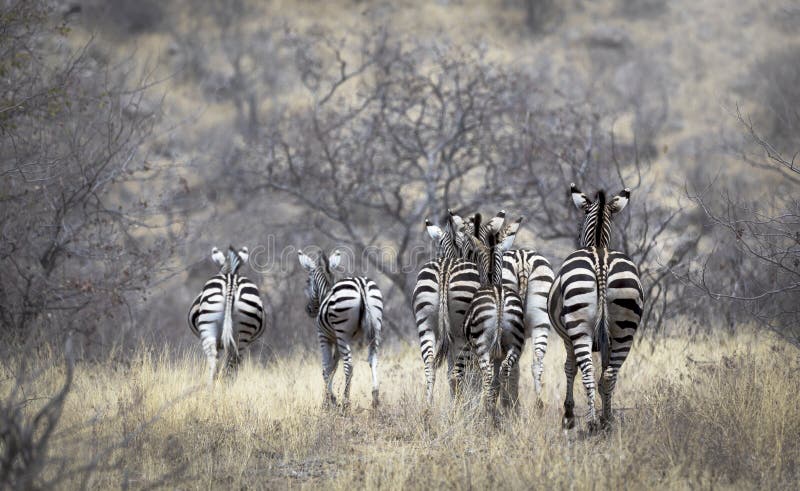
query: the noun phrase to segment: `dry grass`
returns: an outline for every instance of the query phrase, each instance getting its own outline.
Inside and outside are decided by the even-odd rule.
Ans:
[[[445,383],[438,383],[438,399],[429,411],[424,410],[421,363],[413,346],[384,355],[381,366],[383,405],[376,413],[369,409],[370,396],[369,370],[360,351],[356,365],[353,408],[349,415],[321,412],[322,386],[318,359],[314,352],[281,358],[263,367],[249,362],[234,383],[222,383],[211,392],[201,385],[204,366],[195,352],[176,358],[173,353],[144,351],[128,367],[79,364],[56,437],[51,445],[51,456],[66,457],[70,467],[97,461],[88,487],[105,489],[127,485],[138,488],[161,484],[186,488],[391,488],[610,488],[794,488],[800,475],[799,353],[769,338],[739,335],[735,338],[689,342],[677,338],[639,344],[623,369],[615,405],[622,409],[620,423],[606,435],[586,436],[581,429],[566,436],[559,427],[563,386],[563,346],[555,340],[546,361],[546,405],[540,413],[533,405],[530,375],[523,377],[523,407],[518,417],[507,419],[499,429],[489,428],[469,410],[450,412]],[[37,362],[43,372],[25,388],[26,396],[53,394],[64,373],[52,356],[42,356]],[[583,393],[577,384],[578,415],[582,413]],[[3,394],[8,394],[10,373],[3,373]]]

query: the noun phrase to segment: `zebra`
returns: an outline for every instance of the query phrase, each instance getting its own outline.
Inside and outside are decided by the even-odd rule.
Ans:
[[[328,257],[320,253],[316,261],[300,250],[298,254],[299,262],[308,273],[307,285],[305,291],[308,301],[306,309],[308,314],[315,319],[322,356],[323,378],[326,387],[323,407],[333,407],[336,403],[332,383],[339,359],[343,358],[345,382],[343,394],[343,408],[348,408],[352,371],[352,342],[360,337],[368,342],[368,359],[372,374],[372,406],[377,407],[379,403],[379,390],[377,366],[382,327],[383,307],[382,295],[376,283],[365,277],[349,277],[334,282],[333,270],[340,264],[341,254],[337,249]]]
[[[230,245],[227,256],[214,246],[211,256],[214,263],[220,267],[219,273],[206,282],[200,294],[194,300],[188,313],[188,323],[192,333],[200,339],[209,367],[209,385],[213,385],[217,372],[217,362],[220,350],[224,352],[225,365],[228,373],[235,372],[245,348],[259,337],[264,331],[264,311],[258,288],[247,278],[239,274],[239,268],[248,261],[249,253],[246,246],[237,251]]]
[[[455,379],[460,382],[463,377],[465,356],[471,348],[475,351],[482,374],[482,388],[484,403],[488,412],[495,416],[500,385],[508,386],[513,372],[524,347],[524,319],[522,299],[517,292],[502,285],[502,261],[504,253],[510,249],[523,218],[505,226],[505,213],[501,212],[485,226],[481,227],[479,214],[475,214],[473,234],[469,236],[473,243],[473,251],[478,261],[478,268],[481,287],[475,294],[466,315],[463,326],[464,336],[469,342],[458,354],[455,371]],[[504,395],[503,404],[507,406],[513,403],[512,399]]]
[[[502,259],[502,285],[519,293],[523,301],[525,336],[533,340],[533,355],[532,372],[538,407],[542,407],[541,394],[542,384],[543,360],[546,353],[551,326],[547,310],[547,298],[554,276],[553,271],[548,260],[532,249],[512,249],[504,253]],[[511,376],[510,393],[502,395],[509,397],[516,405],[518,397],[517,393],[519,369],[517,364]],[[461,236],[476,235],[473,216],[465,224]],[[476,233],[482,237],[482,242],[487,245],[487,231],[491,224]],[[505,218],[505,212],[501,211],[493,220],[501,220]],[[469,242],[462,239],[456,242],[462,243]]]
[[[599,191],[593,202],[571,183],[571,196],[575,206],[586,213],[579,236],[580,248],[567,256],[551,287],[548,299],[548,312],[554,328],[564,341],[567,354],[565,369],[567,385],[562,426],[566,429],[574,428],[574,413],[573,385],[577,365],[581,370],[589,407],[588,415],[590,432],[599,428],[595,407],[595,379],[592,352],[599,350],[602,370],[599,385],[603,410],[601,424],[605,425],[612,420],[611,398],[618,372],[629,352],[641,318],[643,303],[643,292],[636,264],[622,252],[608,250],[612,217],[624,209],[630,199],[630,189],[625,189],[607,201],[604,191]]]
[[[525,338],[531,338],[533,345],[533,354],[532,373],[537,400],[540,407],[541,403],[543,360],[547,351],[548,341],[551,325],[547,309],[547,302],[548,294],[554,279],[553,269],[547,259],[532,249],[514,249],[503,253],[502,285],[519,293],[523,303]],[[516,393],[512,395],[516,400]]]
[[[451,396],[455,396],[455,382],[451,377],[454,365],[454,360],[451,354],[451,347],[459,350],[466,344],[461,327],[464,317],[475,292],[479,286],[479,278],[476,264],[461,258],[463,246],[456,234],[456,230],[463,226],[463,219],[450,211],[450,216],[444,230],[426,219],[425,223],[426,231],[435,244],[436,258],[422,265],[418,274],[412,297],[412,306],[420,342],[420,349],[423,362],[426,382],[426,401],[432,403],[437,368],[447,359],[448,363],[447,370]]]

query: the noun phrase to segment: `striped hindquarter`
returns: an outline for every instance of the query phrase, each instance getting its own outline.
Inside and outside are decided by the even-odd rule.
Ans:
[[[475,293],[479,287],[478,271],[475,264],[461,259],[442,258],[425,263],[418,274],[412,298],[412,302],[420,343],[421,354],[424,365],[426,384],[426,395],[428,402],[432,401],[435,378],[435,371],[445,358],[448,362],[448,376],[453,372],[454,357],[466,343],[462,328],[464,318]],[[451,395],[454,394],[454,386],[451,381]]]
[[[354,341],[361,339],[368,344],[368,361],[371,367],[373,384],[373,406],[378,404],[377,356],[381,341],[383,310],[383,302],[382,295],[376,282],[364,277],[351,277],[336,281],[322,300],[316,319],[319,341],[322,353],[323,375],[327,391],[327,400],[334,402],[332,381],[340,358],[343,362],[345,381],[343,396],[345,407],[349,402],[350,387],[352,376],[352,348]]]
[[[505,252],[503,259],[502,284],[518,293],[523,301],[525,337],[531,338],[533,347],[533,355],[532,372],[536,396],[540,397],[542,385],[543,360],[546,354],[551,326],[547,308],[547,298],[554,279],[554,273],[548,260],[533,250],[525,249],[519,249]],[[516,399],[516,393],[511,395]]]
[[[227,355],[226,365],[230,368],[235,369],[244,350],[264,332],[263,306],[258,289],[247,277],[229,273],[216,275],[208,281],[193,302],[188,315],[189,328],[201,341],[204,353],[209,361],[210,378],[212,382],[216,372],[216,363],[220,350],[232,349]],[[230,305],[235,347],[225,347],[223,340],[223,328],[225,311],[228,301]]]
[[[565,369],[567,377],[567,395],[565,399],[565,427],[574,425],[572,388],[577,366],[581,369],[583,383],[589,402],[589,420],[592,425],[595,420],[594,396],[595,384],[592,352],[601,350],[600,342],[603,335],[598,329],[607,328],[609,358],[607,366],[603,366],[599,389],[603,400],[603,419],[608,420],[611,416],[611,398],[618,372],[629,352],[642,315],[643,293],[637,267],[630,258],[620,252],[590,247],[575,251],[567,257],[552,286],[548,301],[548,309],[554,328],[564,341],[567,354]]]
[[[507,384],[523,350],[525,341],[523,305],[521,297],[513,290],[499,285],[494,285],[477,290],[464,321],[464,334],[470,345],[460,352],[465,355],[470,347],[475,351],[482,374],[482,385],[484,402],[490,412],[494,413],[501,384]],[[464,371],[461,354],[456,367],[457,377],[461,377]]]

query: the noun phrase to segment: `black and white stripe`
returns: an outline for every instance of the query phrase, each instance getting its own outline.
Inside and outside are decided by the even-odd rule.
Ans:
[[[502,285],[502,255],[510,249],[520,225],[522,218],[504,227],[505,219],[503,211],[486,226],[481,226],[480,215],[476,215],[473,232],[471,238],[477,262],[481,287],[475,294],[464,321],[464,335],[468,343],[459,353],[455,370],[455,378],[460,381],[464,373],[464,362],[470,348],[475,352],[482,375],[482,387],[484,403],[489,413],[494,414],[501,385],[505,387],[503,401],[504,406],[514,405],[516,390],[508,387],[516,385],[511,375],[519,373],[515,368],[524,347],[523,303],[517,292]]]
[[[415,316],[426,380],[426,396],[428,403],[432,401],[437,369],[446,358],[448,362],[447,372],[450,383],[451,395],[455,395],[455,386],[451,376],[454,365],[454,353],[458,353],[466,344],[462,328],[464,316],[479,286],[478,272],[475,263],[461,259],[461,245],[457,243],[455,228],[464,223],[458,216],[451,213],[450,219],[444,230],[426,220],[426,230],[435,244],[437,258],[422,265],[418,274],[412,298],[412,306]]]
[[[636,264],[622,252],[608,250],[612,217],[627,205],[631,192],[627,188],[607,202],[603,191],[598,192],[595,201],[590,200],[572,184],[571,189],[573,203],[586,213],[580,236],[582,247],[568,256],[555,279],[548,300],[548,311],[555,329],[564,341],[567,353],[565,368],[567,391],[565,399],[563,424],[565,428],[572,428],[574,424],[573,384],[577,366],[581,368],[583,384],[588,398],[589,410],[588,418],[590,429],[595,429],[598,423],[595,407],[595,379],[592,352],[599,350],[602,370],[599,387],[603,405],[602,422],[608,422],[612,417],[611,398],[619,370],[628,354],[641,318],[643,303],[643,293]]]
[[[371,367],[373,387],[372,394],[374,408],[379,402],[379,389],[377,368],[378,354],[381,338],[383,307],[382,295],[377,285],[370,279],[363,277],[349,277],[334,282],[333,271],[339,264],[341,257],[340,251],[335,251],[329,258],[322,254],[315,261],[300,250],[299,261],[309,274],[306,292],[308,298],[307,311],[309,315],[315,318],[322,356],[323,376],[326,388],[326,392],[323,405],[327,407],[336,404],[332,386],[333,376],[337,368],[339,359],[343,359],[345,382],[343,393],[343,407],[349,406],[349,397],[352,374],[352,346],[355,339],[364,338],[368,344],[368,361]]]
[[[200,294],[195,298],[189,311],[188,320],[190,329],[200,340],[209,365],[209,384],[213,383],[217,370],[217,361],[220,350],[224,353],[226,369],[233,371],[237,368],[244,349],[262,334],[264,329],[263,307],[258,288],[253,282],[238,273],[239,268],[248,260],[248,251],[245,246],[237,252],[231,246],[227,257],[215,247],[212,251],[212,260],[221,268],[219,273],[206,282]]]

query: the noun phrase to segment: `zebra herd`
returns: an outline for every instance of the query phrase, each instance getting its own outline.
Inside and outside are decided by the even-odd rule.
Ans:
[[[573,383],[579,367],[588,401],[588,424],[591,431],[612,420],[611,398],[619,370],[629,352],[641,318],[643,303],[643,292],[636,264],[622,252],[609,249],[611,221],[629,203],[629,188],[608,199],[602,190],[591,200],[572,183],[570,191],[575,206],[585,214],[579,234],[580,248],[568,255],[555,276],[548,260],[531,249],[511,249],[523,219],[508,221],[503,210],[485,223],[480,213],[464,218],[451,211],[442,227],[425,220],[426,230],[435,247],[435,257],[420,268],[411,300],[424,368],[427,402],[432,402],[437,369],[446,361],[451,398],[457,400],[466,388],[466,376],[473,372],[480,381],[483,404],[487,413],[496,418],[499,404],[504,410],[518,408],[519,361],[527,338],[534,344],[532,373],[537,402],[541,406],[541,379],[550,330],[554,329],[564,341],[567,357],[564,367],[567,383],[562,427],[574,428]],[[340,359],[344,366],[343,407],[349,406],[353,342],[360,338],[368,343],[368,360],[372,374],[372,405],[379,405],[377,365],[383,319],[383,299],[377,284],[366,277],[350,277],[336,280],[333,273],[342,258],[338,251],[314,259],[300,250],[297,258],[308,274],[306,289],[308,315],[315,319],[321,352],[325,387],[324,407],[337,404],[331,383]],[[218,370],[217,361],[221,350],[228,373],[236,369],[244,349],[264,331],[263,307],[256,286],[238,272],[248,258],[247,247],[236,251],[232,246],[226,255],[214,247],[211,258],[221,270],[208,281],[191,306],[188,319],[191,330],[200,340],[209,365],[209,383],[213,383]],[[600,352],[600,383],[596,389],[592,352]],[[595,389],[602,396],[602,411],[599,418],[595,405]]]

